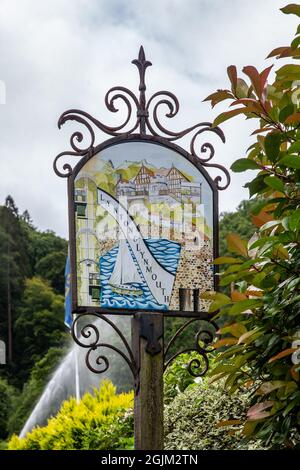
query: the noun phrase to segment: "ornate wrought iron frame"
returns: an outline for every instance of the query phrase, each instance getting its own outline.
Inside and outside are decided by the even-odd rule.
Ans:
[[[169,148],[179,153],[200,171],[212,189],[213,197],[213,205],[214,257],[218,257],[218,192],[227,188],[230,183],[230,176],[228,170],[222,165],[212,162],[215,152],[213,145],[207,141],[200,145],[200,154],[196,151],[197,139],[205,132],[213,132],[225,143],[225,136],[219,127],[212,127],[211,122],[201,122],[178,132],[172,131],[163,126],[158,115],[158,110],[162,105],[168,108],[165,117],[174,118],[179,110],[179,102],[176,96],[168,91],[157,91],[147,101],[146,96],[145,74],[147,67],[152,65],[145,57],[144,49],[141,45],[138,56],[132,63],[137,66],[139,73],[139,97],[123,86],[112,87],[105,95],[105,104],[107,109],[115,114],[120,110],[115,106],[116,100],[121,100],[128,110],[125,120],[119,126],[108,126],[84,111],[73,109],[65,111],[60,117],[58,123],[59,130],[67,121],[75,121],[84,126],[89,136],[89,143],[82,147],[78,145],[84,141],[84,134],[80,131],[73,132],[70,138],[71,149],[60,153],[56,157],[53,164],[54,171],[60,177],[68,179],[68,206],[71,274],[72,296],[72,312],[77,315],[73,325],[73,338],[81,346],[88,349],[86,357],[87,366],[94,372],[100,373],[105,371],[109,366],[108,359],[101,354],[96,360],[96,364],[101,369],[95,369],[90,362],[91,352],[101,347],[112,349],[121,355],[130,368],[136,383],[138,375],[137,366],[131,349],[123,334],[106,315],[120,315],[120,310],[97,307],[82,307],[77,304],[76,248],[75,243],[76,238],[75,227],[74,200],[74,181],[78,173],[88,160],[102,150],[112,146],[129,142],[149,142]],[[81,329],[81,337],[75,333],[78,320],[87,314],[100,318],[111,326],[117,333],[121,339],[125,348],[125,352],[106,343],[100,342],[100,333],[94,324],[90,323]],[[171,340],[165,351],[165,358],[175,341],[187,327],[198,320],[207,321],[215,325],[210,314],[206,312],[162,311],[163,317],[180,317],[189,319],[178,331]],[[166,362],[166,367],[181,353],[193,350],[198,352],[204,358],[205,366],[203,370],[199,370],[193,375],[204,375],[208,367],[207,355],[209,351],[206,347],[200,347],[199,342],[201,335],[206,334],[205,345],[213,339],[207,329],[196,334],[195,345],[170,357]],[[174,143],[174,142],[193,132],[189,152]],[[58,164],[63,157],[79,157],[80,159],[74,167],[65,162],[60,170]],[[95,129],[99,130],[112,137],[96,145]],[[219,175],[213,179],[205,168],[214,168],[220,170],[225,180]],[[200,369],[200,363],[193,360],[188,369],[192,372],[192,364]],[[217,274],[215,269],[214,278],[214,288],[218,288]],[[126,315],[134,315],[139,311],[127,310]],[[131,125],[134,106],[136,110],[136,118]],[[87,344],[81,339],[92,340]],[[209,156],[202,157],[207,151]],[[90,337],[94,331],[94,340]]]

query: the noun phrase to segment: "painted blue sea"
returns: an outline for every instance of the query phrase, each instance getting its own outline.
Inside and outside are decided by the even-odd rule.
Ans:
[[[118,245],[117,245],[100,258],[100,301],[101,307],[106,308],[142,309],[153,310],[166,310],[166,306],[159,305],[155,300],[150,291],[146,283],[140,284],[130,284],[133,286],[143,290],[143,294],[138,296],[123,295],[113,292],[109,284],[109,280],[113,271],[118,252]],[[181,245],[179,243],[165,239],[148,239],[144,240],[152,254],[163,267],[172,274],[176,274],[177,267],[179,262]],[[144,278],[137,263],[135,262],[139,275]],[[133,260],[135,261],[134,255]]]

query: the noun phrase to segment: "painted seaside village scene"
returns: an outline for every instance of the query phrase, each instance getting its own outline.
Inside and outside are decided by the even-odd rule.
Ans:
[[[212,190],[199,170],[177,152],[152,143],[129,142],[122,145],[116,145],[100,152],[82,167],[75,180],[76,250],[78,305],[83,306],[98,306],[109,308],[160,310],[180,310],[180,292],[185,289],[193,289],[195,308],[200,309],[200,293],[213,288],[213,268],[211,262],[213,257]]]

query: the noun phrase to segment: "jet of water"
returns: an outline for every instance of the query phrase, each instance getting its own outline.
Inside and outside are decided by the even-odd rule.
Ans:
[[[81,396],[86,392],[91,392],[93,388],[98,387],[101,380],[108,379],[112,381],[119,391],[129,390],[133,388],[133,383],[131,374],[123,359],[117,354],[106,349],[101,349],[101,353],[108,357],[110,363],[110,367],[105,373],[99,374],[92,373],[87,367],[85,361],[87,350],[74,344],[71,349],[62,360],[47,385],[20,433],[20,437],[23,437],[35,427],[45,425],[50,417],[56,414],[64,401],[75,395],[75,355],[77,354],[78,360],[80,391]],[[104,320],[97,319],[94,323],[100,333],[100,341],[120,347],[120,342],[118,337],[112,328]],[[114,321],[126,337],[130,342],[130,317],[123,317],[109,316],[110,320]]]

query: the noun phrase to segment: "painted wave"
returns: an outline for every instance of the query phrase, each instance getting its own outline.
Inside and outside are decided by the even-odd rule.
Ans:
[[[112,291],[109,280],[113,271],[117,256],[118,250],[118,245],[117,245],[100,258],[100,282],[101,286],[100,295],[100,303],[102,308],[113,308],[159,310],[166,310],[166,306],[162,306],[157,303],[151,293],[146,283],[140,284],[136,284],[132,283],[131,286],[136,287],[142,290],[143,294],[137,297],[129,295],[121,295]],[[172,274],[176,274],[176,272],[179,260],[181,247],[179,243],[165,239],[148,239],[144,240],[152,254],[163,267]],[[138,272],[142,278],[144,277],[133,255]],[[132,253],[131,248],[129,248]]]

